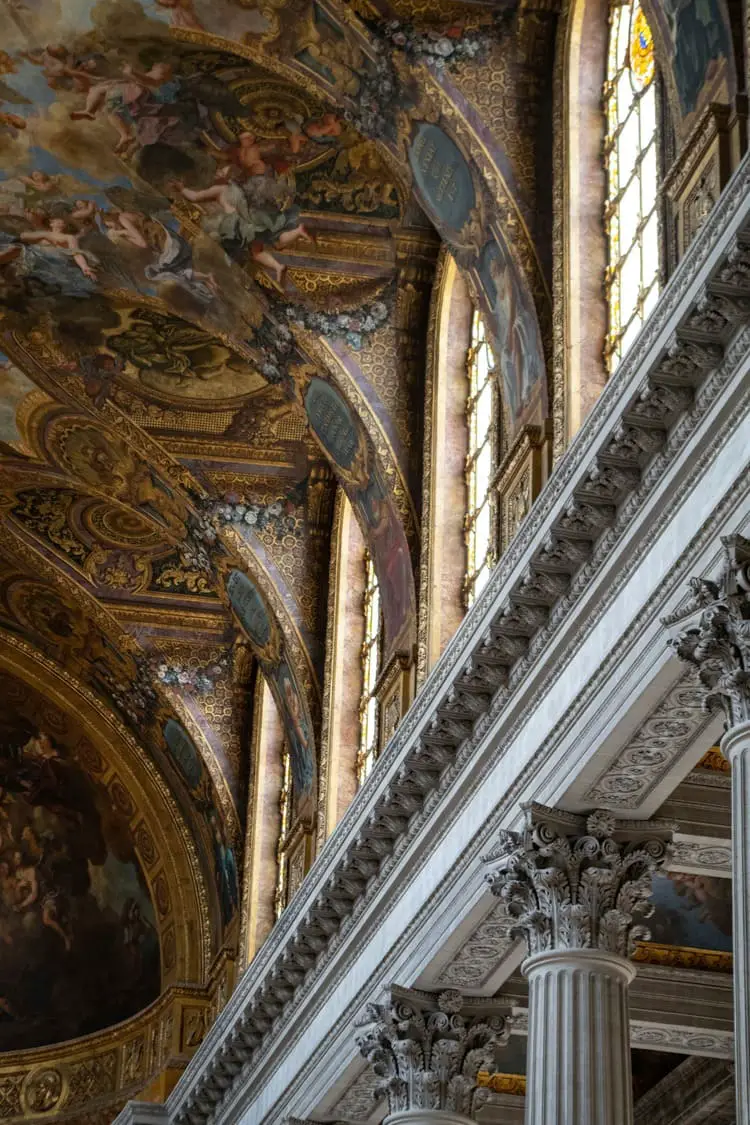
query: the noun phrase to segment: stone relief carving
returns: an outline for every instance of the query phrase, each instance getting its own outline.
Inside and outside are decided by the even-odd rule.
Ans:
[[[750,720],[750,541],[739,534],[723,538],[724,566],[718,581],[695,577],[689,581],[691,596],[686,606],[663,620],[663,624],[671,631],[670,642],[679,658],[695,667],[703,690],[705,709],[722,710],[730,727]]]
[[[713,842],[709,843],[703,843],[699,840],[685,839],[676,839],[673,844],[672,858],[668,867],[672,870],[707,870],[718,875],[717,869],[721,869],[721,874],[731,878],[731,842],[727,839],[726,844]]]
[[[658,784],[674,763],[707,725],[710,720],[703,707],[703,695],[696,676],[691,673],[685,676],[664,695],[654,710],[642,723],[628,744],[587,790],[583,799],[593,804],[626,809],[637,809]]]
[[[440,983],[456,988],[473,989],[481,988],[504,956],[516,942],[512,932],[515,922],[509,912],[507,903],[500,901],[462,944],[454,957],[441,971],[438,979]]]
[[[649,901],[653,874],[668,862],[671,854],[672,826],[665,822],[618,822],[609,812],[598,810],[585,817],[561,812],[534,804],[524,805],[525,825],[520,833],[504,831],[492,852],[484,858],[487,868],[486,879],[493,893],[504,900],[516,921],[512,933],[525,939],[530,955],[553,950],[597,949],[625,957],[632,952],[636,941],[649,938],[647,927],[635,923],[635,917],[646,918],[654,911]]]
[[[378,1103],[376,1087],[381,1080],[368,1065],[349,1085],[342,1096],[332,1108],[331,1113],[337,1120],[354,1122],[365,1121],[371,1116]]]
[[[669,1025],[661,1025],[631,1020],[631,1046],[647,1048],[654,1050],[678,1051],[688,1054],[699,1054],[728,1059],[733,1058],[734,1038],[730,1032],[724,1032],[697,1030]]]
[[[488,1092],[477,1084],[478,1072],[495,1070],[498,1049],[508,1043],[510,1024],[504,1017],[476,1018],[462,1014],[463,996],[456,990],[447,990],[436,995],[393,987],[388,1003],[367,1005],[365,1020],[358,1027],[357,1044],[378,1077],[374,1093],[388,1097],[390,1113],[419,1109],[471,1115]]]

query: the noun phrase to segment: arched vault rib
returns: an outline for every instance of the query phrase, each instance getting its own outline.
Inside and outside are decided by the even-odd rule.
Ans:
[[[100,699],[67,668],[62,670],[35,647],[19,637],[0,629],[0,674],[8,673],[34,688],[68,714],[73,714],[93,747],[92,759],[97,765],[96,773],[109,773],[100,762],[100,750],[106,754],[105,764],[111,767],[108,784],[123,782],[128,793],[139,797],[133,824],[144,823],[148,836],[136,832],[136,841],[142,839],[142,867],[154,899],[154,885],[161,875],[170,888],[167,913],[160,921],[162,953],[162,989],[171,983],[188,981],[202,983],[206,980],[215,945],[210,906],[210,886],[196,846],[194,832],[156,766],[133,735],[109,709],[102,708]]]
[[[206,492],[185,468],[173,461],[154,439],[126,420],[111,402],[99,413],[93,408],[81,386],[75,394],[70,377],[30,362],[26,355],[26,369],[53,391],[62,391],[79,402],[75,411],[51,403],[37,413],[37,432],[29,439],[66,474],[57,481],[113,500],[167,535],[178,547],[200,557],[218,593],[232,611],[251,644],[272,689],[293,751],[300,795],[305,791],[312,805],[316,769],[313,715],[317,712],[317,684],[313,659],[301,635],[289,591],[276,589],[253,549],[229,528],[218,528],[204,515]],[[259,634],[246,614],[248,588],[252,589],[256,613],[261,606],[268,616],[267,624]],[[245,575],[245,600],[240,602],[227,585],[233,573]],[[53,436],[51,446],[41,434],[49,430]],[[214,765],[213,751],[205,756]],[[200,746],[203,734],[194,733]]]
[[[316,8],[302,0],[293,5],[297,19],[271,29],[257,41],[232,46],[263,64],[281,68],[305,89],[314,88],[378,142],[399,177],[428,214],[469,279],[493,336],[503,378],[510,434],[524,422],[546,418],[549,407],[547,385],[548,341],[551,318],[550,293],[537,249],[527,225],[528,202],[521,197],[506,153],[484,126],[479,115],[446,76],[438,75],[426,62],[411,66],[372,28],[367,28],[341,0],[330,0]],[[214,44],[224,29],[206,13],[202,30],[174,28],[175,38],[197,44],[209,37]]]
[[[212,872],[213,823],[230,847],[238,844],[238,823],[221,778],[216,786],[199,759],[188,778],[164,737],[164,730],[173,715],[167,697],[150,676],[144,684],[138,646],[105,608],[49,559],[44,551],[18,538],[9,523],[3,543],[0,572],[0,620],[19,639],[17,648],[44,649],[43,664],[60,678],[67,681],[101,709],[101,700],[119,716],[118,731],[130,727],[132,746],[136,741],[148,751],[150,776],[161,777],[163,792],[171,792],[188,827],[186,834],[197,845],[205,890],[201,893],[214,942],[205,949],[206,959],[215,953],[221,940],[220,892]],[[203,742],[198,727],[187,722],[184,734],[194,748]]]

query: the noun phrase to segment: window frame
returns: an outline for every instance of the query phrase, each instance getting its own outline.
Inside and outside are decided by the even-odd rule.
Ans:
[[[603,90],[605,129],[604,154],[606,177],[606,197],[604,215],[607,244],[607,262],[605,276],[605,296],[607,308],[607,331],[605,345],[605,363],[608,374],[612,374],[629,350],[658,298],[661,285],[660,228],[661,133],[659,119],[658,79],[652,33],[639,0],[610,2],[606,77]],[[650,55],[642,85],[632,66],[631,51],[634,24],[639,15],[649,36]],[[623,165],[630,167],[627,179],[620,179]],[[630,235],[627,247],[621,246],[624,231]],[[622,141],[632,140],[624,154]],[[630,296],[624,296],[624,287],[630,288]],[[637,276],[637,292],[631,290]]]
[[[465,413],[468,435],[468,451],[465,462],[466,506],[464,521],[464,534],[466,549],[466,565],[463,586],[464,601],[468,609],[484,587],[497,560],[496,536],[496,510],[494,478],[497,467],[498,424],[498,388],[496,364],[480,310],[475,306],[472,316],[470,345],[467,352],[466,369],[469,387]],[[480,497],[481,479],[479,473],[480,459],[486,452],[487,465],[484,474],[484,488]],[[487,532],[478,547],[478,534],[481,519]],[[484,354],[485,369],[480,381],[481,358]]]
[[[276,851],[277,863],[277,879],[274,900],[274,910],[277,921],[288,904],[288,859],[286,851],[290,833],[293,807],[293,780],[291,768],[291,754],[286,742],[284,741],[281,757],[282,769],[281,786],[279,794],[279,807],[280,825]]]
[[[379,679],[381,670],[383,639],[383,623],[380,589],[374,562],[369,552],[365,549],[364,556],[365,581],[363,601],[364,634],[360,655],[361,681],[362,685],[359,708],[359,744],[356,764],[358,785],[362,785],[370,773],[379,754],[379,728],[380,710],[375,689]]]

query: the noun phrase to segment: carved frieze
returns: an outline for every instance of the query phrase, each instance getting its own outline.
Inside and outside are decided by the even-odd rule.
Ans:
[[[639,807],[688,747],[700,734],[710,722],[710,717],[703,708],[702,694],[696,676],[687,674],[667,691],[650,715],[642,722],[628,743],[585,792],[584,798],[587,802],[612,808],[634,810]]]

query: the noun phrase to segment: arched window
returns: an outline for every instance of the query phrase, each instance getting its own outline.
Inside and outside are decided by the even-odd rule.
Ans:
[[[606,223],[608,240],[607,292],[609,319],[606,355],[608,370],[613,371],[634,340],[658,296],[659,242],[657,211],[657,124],[654,51],[652,33],[638,0],[611,6],[607,75],[604,92],[607,124],[606,149],[607,185]]]
[[[375,690],[380,670],[381,646],[381,613],[379,584],[371,556],[366,551],[365,556],[366,578],[364,596],[365,633],[361,651],[362,691],[360,702],[360,745],[357,763],[358,781],[361,785],[370,772],[378,754],[379,746],[379,709]]]
[[[480,313],[476,309],[473,314],[471,340],[467,358],[469,389],[467,412],[469,443],[466,474],[468,498],[465,526],[467,561],[464,589],[466,604],[470,605],[484,586],[496,559],[493,538],[493,520],[491,487],[495,464],[493,444],[494,419],[496,414],[494,360]]]
[[[277,880],[274,904],[276,918],[278,919],[288,903],[288,858],[286,850],[290,833],[292,810],[292,788],[291,757],[288,748],[285,743],[282,752],[282,769],[281,788],[279,796],[279,834],[277,846]]]

